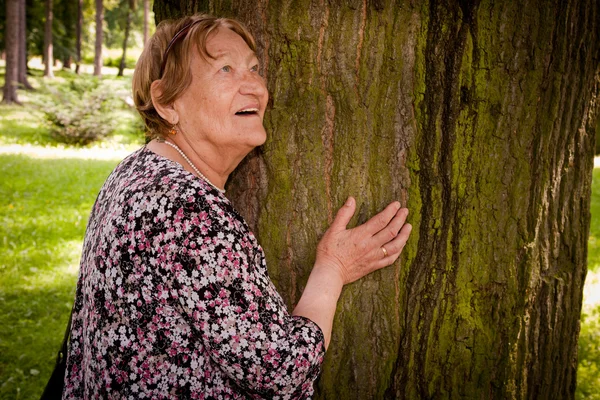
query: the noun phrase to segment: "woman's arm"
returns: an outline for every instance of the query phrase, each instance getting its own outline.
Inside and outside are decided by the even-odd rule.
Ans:
[[[397,260],[412,230],[412,226],[405,222],[409,211],[405,208],[401,208],[399,202],[393,202],[381,212],[362,225],[351,229],[346,228],[355,211],[355,201],[351,196],[346,203],[338,212],[334,221],[318,245],[316,261],[301,298],[293,312],[293,315],[306,317],[315,322],[322,329],[325,339],[325,346],[328,347],[330,341],[333,322],[337,304],[343,285],[355,281],[372,272],[389,265]]]

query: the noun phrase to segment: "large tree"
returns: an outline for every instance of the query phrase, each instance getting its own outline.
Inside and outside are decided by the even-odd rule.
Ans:
[[[331,345],[317,386],[319,399],[424,398],[522,399],[573,398],[576,383],[577,343],[586,262],[595,119],[600,83],[600,6],[597,1],[581,0],[549,1],[355,0],[346,2],[321,0],[234,2],[190,0],[157,0],[154,5],[156,21],[200,11],[244,20],[256,36],[271,99],[265,122],[270,139],[243,162],[229,182],[228,193],[256,232],[266,252],[270,275],[290,306],[297,303],[313,263],[316,243],[347,196],[354,195],[360,204],[355,223],[361,222],[395,198],[409,206],[414,231],[399,263],[346,287],[340,300]]]

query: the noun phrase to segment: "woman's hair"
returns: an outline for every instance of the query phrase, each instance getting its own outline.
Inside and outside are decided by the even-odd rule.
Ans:
[[[192,80],[191,68],[190,70],[193,46],[196,46],[198,52],[202,58],[214,58],[206,51],[206,43],[209,35],[220,27],[230,29],[242,37],[242,38],[252,50],[256,51],[255,40],[246,27],[236,20],[225,18],[217,18],[203,13],[174,20],[166,20],[159,23],[154,34],[148,41],[135,67],[132,84],[134,103],[147,128],[146,136],[150,139],[165,136],[172,126],[158,114],[152,102],[151,93],[152,82],[159,80],[161,96],[156,99],[160,104],[168,105],[173,103],[189,86]]]

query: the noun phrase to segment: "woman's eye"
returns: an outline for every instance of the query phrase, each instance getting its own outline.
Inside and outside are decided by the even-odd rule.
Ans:
[[[254,65],[251,69],[252,72],[257,72],[259,71],[259,67],[258,65]]]
[[[220,69],[224,72],[231,72],[231,67],[228,65],[225,66]]]

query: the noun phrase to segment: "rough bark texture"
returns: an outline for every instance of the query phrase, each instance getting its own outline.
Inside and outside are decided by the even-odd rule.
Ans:
[[[317,387],[319,399],[419,398],[520,399],[573,398],[576,383],[577,345],[590,216],[589,209],[600,52],[600,11],[598,2],[585,0],[553,1],[392,1],[380,0],[232,1],[155,0],[156,21],[200,11],[244,20],[256,36],[271,99],[265,122],[269,136],[267,143],[248,157],[230,179],[228,192],[256,232],[266,252],[271,276],[290,306],[297,302],[312,266],[317,241],[348,194],[356,197],[360,208],[354,221],[358,224],[396,198],[409,207],[414,231],[399,263],[346,287],[339,302],[333,337]]]
[[[5,83],[3,89],[3,100],[2,102],[7,104],[18,103],[17,92],[16,93],[18,74],[18,25],[10,22],[18,20],[19,8],[18,0],[6,0],[5,48],[6,56],[6,64]]]
[[[95,37],[95,47],[94,70],[94,76],[101,76],[103,63],[102,56],[103,32],[103,23],[104,13],[103,0],[96,0],[95,28],[96,32]]]
[[[44,77],[52,78],[54,77],[53,70],[54,63],[53,52],[52,29],[53,23],[53,0],[46,0],[45,5],[45,19],[44,42],[44,60],[45,66],[44,73]]]

